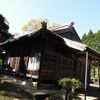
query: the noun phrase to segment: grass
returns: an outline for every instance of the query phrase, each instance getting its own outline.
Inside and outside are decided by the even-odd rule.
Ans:
[[[33,97],[29,95],[31,94],[29,94],[14,84],[10,83],[0,83],[0,100],[24,100],[22,99],[27,100],[31,100],[32,98]]]
[[[8,92],[4,90],[0,90],[0,100],[13,100],[17,98],[13,97],[12,96],[7,94]]]
[[[18,92],[9,91],[5,89],[0,89],[0,100],[20,100],[22,98],[21,94],[17,93]]]

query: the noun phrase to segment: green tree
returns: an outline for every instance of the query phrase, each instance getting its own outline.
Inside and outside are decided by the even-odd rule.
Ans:
[[[83,43],[87,44],[88,46],[100,52],[100,30],[99,30],[95,33],[91,32],[93,31],[91,30],[86,34],[88,35],[84,34],[82,38]],[[94,76],[98,76],[98,74],[96,70],[97,70],[97,66],[91,65],[91,79],[93,79],[98,78]]]
[[[12,37],[14,36],[12,35],[8,32],[9,28],[9,25],[5,17],[1,14],[0,15],[0,42],[3,42]]]
[[[46,19],[31,19],[30,21],[22,26],[22,30],[25,32],[31,32],[36,29],[39,29],[41,26],[41,22],[44,21],[48,22],[48,20]]]
[[[83,38],[82,39],[84,43],[91,47],[93,46],[92,42],[93,44],[93,41],[94,34],[91,29],[88,34],[89,35],[83,35]],[[85,37],[85,38],[84,39],[84,37]]]
[[[94,38],[94,49],[95,49],[100,52],[100,30],[96,32]]]
[[[33,31],[33,30],[41,28],[41,22],[45,21],[45,22],[49,23],[48,19],[31,19],[30,21],[22,26],[22,31],[28,33]],[[52,29],[56,28],[60,26],[59,24],[54,23],[50,25],[48,25],[48,29]]]
[[[86,43],[86,39],[87,37],[86,33],[85,33],[82,38],[82,40],[85,44]]]
[[[100,52],[100,31],[98,31],[95,33],[91,32],[93,31],[91,30],[86,34],[88,35],[84,34],[82,38],[83,43],[87,44],[88,46]]]

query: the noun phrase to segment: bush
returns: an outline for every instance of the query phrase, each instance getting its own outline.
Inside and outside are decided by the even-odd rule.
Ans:
[[[74,79],[68,78],[63,78],[59,80],[58,83],[58,84],[64,88],[65,89],[66,89],[70,88],[71,90],[71,91],[75,92],[75,91],[83,88],[83,85],[80,81],[73,78]]]
[[[63,78],[59,80],[58,83],[59,85],[63,87],[63,88],[66,92],[65,93],[65,100],[73,100],[73,97],[77,95],[80,91],[78,91],[83,89],[83,86],[81,82],[80,81],[73,78],[74,79],[68,78]]]

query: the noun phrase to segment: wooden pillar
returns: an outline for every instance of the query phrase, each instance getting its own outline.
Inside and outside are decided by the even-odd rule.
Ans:
[[[91,77],[90,73],[91,75],[90,69],[91,71],[91,66],[89,64],[88,69],[88,81],[90,84],[90,75]]]
[[[100,89],[100,65],[98,65],[98,77],[99,87]]]

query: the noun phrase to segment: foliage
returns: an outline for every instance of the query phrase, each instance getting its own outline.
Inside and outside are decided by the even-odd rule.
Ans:
[[[48,23],[49,22],[48,19],[31,19],[30,21],[22,26],[22,29],[23,31],[29,33],[27,32],[32,32],[33,30],[41,28],[41,22],[45,21],[46,22]],[[48,29],[52,29],[56,28],[60,26],[59,24],[54,23],[50,25],[49,24]]]
[[[87,44],[88,46],[100,52],[100,30],[95,33],[91,32],[93,31],[91,30],[86,34],[88,35],[84,34],[82,38],[83,43]]]
[[[82,83],[78,80],[74,79],[72,79],[72,87],[74,90],[83,88],[83,87]]]
[[[59,80],[59,85],[60,85],[64,88],[69,86],[70,84],[71,86],[71,79],[69,78],[64,78]]]
[[[41,27],[41,22],[44,21],[48,22],[48,20],[46,19],[31,19],[28,23],[23,25],[22,28],[23,31],[26,32],[32,32],[32,31]]]
[[[93,79],[98,79],[99,75],[98,77],[99,73],[98,75],[98,67],[94,65],[91,65],[90,73],[91,71],[90,75],[90,79],[95,80]]]
[[[83,43],[84,43],[90,47],[100,52],[100,30],[99,30],[95,33],[94,34],[92,30],[91,29],[88,33],[83,35],[82,39]],[[97,68],[96,67],[98,66],[90,65],[91,67],[91,79],[97,78],[98,74]]]
[[[80,81],[73,78],[74,79],[68,78],[63,78],[59,80],[58,84],[63,87],[64,90],[66,90],[65,95],[65,100],[73,100],[74,95],[76,95],[79,91],[80,93],[79,89],[83,89],[83,86],[81,82]]]
[[[58,84],[60,85],[65,89],[69,87],[75,91],[75,90],[80,89],[83,87],[82,83],[80,81],[73,78],[74,79],[68,78],[63,78],[61,79],[60,79]]]
[[[12,37],[14,36],[12,35],[8,32],[9,28],[9,25],[6,19],[3,15],[0,14],[0,42],[3,42]]]

